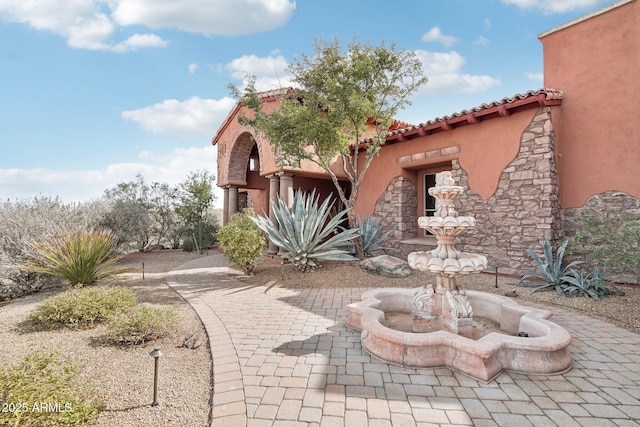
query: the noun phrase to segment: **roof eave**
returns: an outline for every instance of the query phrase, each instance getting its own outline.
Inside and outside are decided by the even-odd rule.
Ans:
[[[471,110],[465,110],[459,113],[436,119],[420,125],[397,130],[390,133],[386,140],[386,144],[401,142],[419,137],[450,130],[464,126],[476,124],[487,120],[511,115],[517,112],[541,106],[552,106],[561,105],[563,97],[562,91],[551,89],[543,89],[536,91],[532,91],[496,102],[488,105],[484,104]]]

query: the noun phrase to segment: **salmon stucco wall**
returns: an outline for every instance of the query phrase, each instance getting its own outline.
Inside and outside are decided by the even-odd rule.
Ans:
[[[511,115],[421,137],[383,147],[379,156],[372,161],[361,187],[355,210],[358,215],[364,217],[372,214],[377,200],[386,191],[389,184],[395,177],[400,176],[411,181],[414,185],[418,186],[419,177],[417,171],[428,169],[431,166],[450,162],[454,159],[458,160],[467,173],[470,188],[484,199],[491,197],[496,190],[501,173],[504,169],[518,154],[521,136],[531,121],[535,113],[535,109],[529,109]],[[422,199],[419,195],[418,210]]]
[[[557,175],[553,152],[555,141],[550,107],[541,107],[524,115],[529,120],[516,138],[516,154],[499,172],[497,188],[487,199],[470,187],[470,173],[457,158],[452,159],[449,166],[457,183],[466,189],[456,202],[456,208],[460,214],[476,217],[476,227],[458,236],[457,247],[462,250],[486,255],[492,266],[497,263],[502,274],[520,274],[529,267],[530,260],[525,248],[532,247],[538,249],[541,242],[545,237],[555,241],[560,234],[560,210],[558,200]],[[384,244],[401,258],[406,258],[409,251],[426,249],[413,247],[417,240],[402,241],[415,237],[418,232],[415,210],[419,208],[414,195],[420,189],[401,176],[397,176],[391,180],[384,193],[377,201],[375,215],[382,220],[385,230],[392,231],[391,239]],[[477,167],[483,164],[481,158],[473,165]],[[413,206],[414,213],[407,212],[408,206]],[[422,244],[430,245],[427,238]]]
[[[557,139],[556,148],[561,205],[563,209],[581,207],[592,195],[612,191],[619,191],[635,197],[640,197],[640,181],[637,177],[640,157],[640,1],[632,1],[593,16],[540,35],[544,53],[544,76],[545,86],[564,90],[563,106],[553,109],[553,117]]]
[[[238,104],[231,113],[216,135],[213,142],[217,147],[218,158],[217,162],[218,170],[217,185],[221,187],[230,185],[243,186],[247,185],[246,172],[249,154],[255,142],[257,146],[260,160],[260,168],[259,172],[261,176],[277,173],[283,170],[308,176],[327,177],[325,172],[319,165],[307,160],[303,160],[299,168],[286,166],[281,168],[277,160],[276,155],[269,141],[265,139],[250,126],[242,125],[238,122],[238,117],[245,115],[249,118],[254,114],[248,107]],[[277,100],[263,103],[263,110],[267,113],[273,112],[278,105]],[[332,169],[340,179],[344,179],[344,175],[339,160]]]

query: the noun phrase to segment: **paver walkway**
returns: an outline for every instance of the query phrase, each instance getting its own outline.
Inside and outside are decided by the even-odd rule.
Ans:
[[[574,338],[571,347],[575,365],[570,372],[556,376],[535,376],[504,372],[491,382],[483,383],[446,368],[416,369],[392,366],[368,355],[361,347],[359,333],[344,326],[345,305],[358,300],[366,288],[291,289],[248,286],[226,274],[228,263],[222,255],[212,255],[186,264],[168,275],[167,282],[193,306],[205,325],[210,340],[214,376],[212,423],[213,427],[304,426],[374,427],[427,426],[636,426],[640,425],[640,336],[605,322],[556,308],[552,320],[568,329]]]

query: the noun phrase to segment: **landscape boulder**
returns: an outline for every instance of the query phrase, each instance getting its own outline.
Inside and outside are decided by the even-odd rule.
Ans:
[[[366,271],[366,272],[392,278],[403,278],[409,276],[412,271],[407,262],[401,259],[388,255],[382,255],[366,259],[360,262],[360,267]]]

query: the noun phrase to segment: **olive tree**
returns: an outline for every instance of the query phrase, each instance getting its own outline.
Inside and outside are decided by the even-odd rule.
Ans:
[[[329,41],[315,40],[315,52],[311,55],[303,55],[289,67],[295,87],[279,98],[280,108],[270,114],[262,111],[261,98],[255,87],[255,79],[251,79],[243,93],[231,86],[232,92],[255,113],[251,116],[239,116],[240,123],[252,126],[269,140],[276,152],[280,154],[283,165],[298,166],[303,159],[310,160],[324,169],[332,179],[339,197],[347,209],[350,227],[355,227],[357,219],[353,208],[358,198],[359,188],[372,161],[384,143],[398,111],[410,104],[409,97],[428,81],[422,71],[422,65],[415,53],[383,43],[377,46],[352,41],[344,51],[338,40]],[[348,196],[340,184],[338,175],[331,169],[338,158],[351,187]],[[356,255],[362,257],[362,247],[359,238],[356,242]]]

